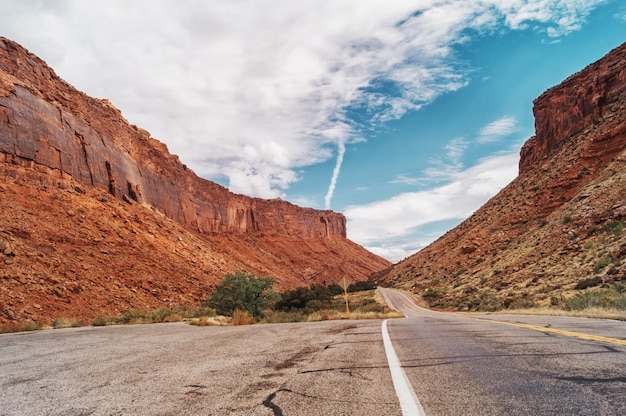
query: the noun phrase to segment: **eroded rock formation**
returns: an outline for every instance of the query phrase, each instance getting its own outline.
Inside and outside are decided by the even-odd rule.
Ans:
[[[0,321],[40,320],[49,321],[57,317],[91,318],[100,313],[116,313],[132,308],[143,309],[176,304],[199,304],[226,273],[244,270],[258,275],[275,277],[279,291],[315,283],[330,284],[345,276],[354,281],[362,280],[390,263],[346,239],[346,220],[342,214],[299,207],[282,200],[266,200],[233,194],[220,185],[198,177],[146,131],[130,124],[110,102],[89,97],[58,77],[43,61],[8,39],[0,38],[0,218]]]
[[[79,92],[63,81],[42,61],[18,45],[5,39],[0,39],[0,127],[0,161],[5,163],[6,174],[17,176],[38,174],[42,181],[55,185],[70,181],[107,190],[111,195],[155,207],[174,220],[193,227],[201,232],[292,234],[308,237],[346,237],[346,224],[343,215],[332,212],[301,208],[280,200],[269,201],[233,194],[217,184],[199,178],[173,155],[169,153],[165,145],[150,137],[148,132],[127,123],[118,110],[106,100],[97,100]]]

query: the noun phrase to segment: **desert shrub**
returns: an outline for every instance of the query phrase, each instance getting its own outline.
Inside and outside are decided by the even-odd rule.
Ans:
[[[204,302],[202,306],[213,308],[220,314],[228,316],[233,315],[236,310],[245,311],[255,317],[262,317],[262,311],[272,306],[280,299],[280,295],[273,290],[274,279],[270,277],[257,277],[252,274],[243,272],[238,272],[234,274],[227,274],[223,280],[216,288],[209,299]]]
[[[606,233],[612,234],[616,237],[619,237],[623,231],[625,226],[625,223],[621,221],[617,220],[613,220],[608,223],[602,228],[602,231]]]
[[[569,310],[581,310],[593,308],[605,308],[622,310],[626,310],[626,287],[622,284],[599,290],[587,290],[566,300],[564,305],[564,309]]]
[[[34,331],[43,328],[43,323],[36,321],[25,321],[27,322],[13,323],[8,323],[0,326],[0,333],[8,333],[30,331]]]
[[[202,316],[197,318],[191,319],[189,322],[190,325],[199,326],[224,326],[230,324],[230,319],[222,316]]]
[[[120,319],[120,323],[127,324],[140,324],[149,322],[148,313],[147,311],[144,311],[133,309],[125,312]]]
[[[348,292],[355,292],[373,290],[377,288],[377,284],[375,282],[371,281],[361,281],[348,285],[348,286],[346,290]]]
[[[181,321],[182,317],[178,311],[179,310],[169,307],[165,307],[163,308],[159,308],[150,312],[148,315],[149,322],[152,323],[177,322]]]
[[[102,326],[113,325],[121,323],[121,318],[107,314],[101,314],[97,316],[92,320],[92,326]]]
[[[232,321],[232,325],[250,325],[256,323],[256,319],[247,311],[236,309],[233,313]]]
[[[508,309],[515,309],[513,310],[522,309],[528,309],[532,308],[536,306],[536,303],[532,299],[524,297],[520,298],[514,299],[507,301],[504,302],[504,306]]]
[[[80,320],[64,318],[60,317],[62,318],[57,318],[52,321],[51,326],[55,329],[78,327],[83,326],[83,324]]]
[[[331,308],[333,298],[337,293],[337,289],[332,286],[326,286],[315,284],[308,287],[300,287],[293,290],[282,293],[281,298],[275,305],[276,310],[285,312],[296,311],[305,311],[309,313],[323,309]],[[339,288],[339,293],[343,293],[343,289],[337,285],[333,285]]]
[[[370,297],[361,300],[355,305],[353,305],[353,309],[360,312],[365,313],[372,312],[381,313],[385,313],[385,307],[374,299]]]
[[[428,302],[431,302],[437,300],[443,296],[444,294],[444,290],[440,288],[428,288],[421,294],[422,298]]]
[[[595,264],[594,267],[594,273],[598,273],[604,268],[611,264],[612,260],[611,257],[606,256],[602,256]]]
[[[584,279],[580,281],[576,284],[575,289],[579,290],[583,290],[592,287],[600,285],[602,283],[602,279],[599,277],[594,277],[592,278]]]

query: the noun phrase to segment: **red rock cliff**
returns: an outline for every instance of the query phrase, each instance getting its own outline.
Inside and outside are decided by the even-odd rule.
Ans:
[[[339,213],[302,208],[281,200],[266,200],[233,194],[217,184],[200,178],[179,161],[178,157],[170,154],[165,145],[150,137],[148,132],[129,124],[115,107],[106,100],[94,99],[78,91],[62,80],[43,61],[8,39],[0,38],[0,163],[5,163],[7,174],[15,176],[32,176],[52,184],[62,184],[71,181],[105,190],[116,197],[152,206],[171,218],[204,233],[238,233],[274,235],[296,235],[321,238],[346,237],[346,218]]]
[[[539,164],[558,148],[559,144],[593,124],[598,124],[607,112],[622,104],[626,96],[626,67],[622,64],[626,58],[626,43],[610,52],[607,56],[568,78],[562,83],[548,90],[535,100],[533,110],[535,121],[535,136],[526,142],[521,151],[520,174],[523,174]],[[611,137],[598,137],[593,139],[601,144],[594,145],[592,150],[594,157],[601,157],[601,163],[605,163],[622,149],[615,147],[605,149],[605,144],[610,142]],[[625,134],[623,130],[612,130],[609,135]]]

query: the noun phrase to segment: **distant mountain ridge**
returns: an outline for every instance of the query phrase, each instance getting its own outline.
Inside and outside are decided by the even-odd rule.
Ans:
[[[626,232],[621,233],[626,216],[626,43],[613,50],[603,58],[544,93],[534,101],[535,133],[521,149],[519,176],[469,218],[426,248],[376,275],[376,279],[423,294],[436,307],[466,310],[490,310],[529,305],[557,305],[566,297],[574,294],[582,281],[593,281],[597,286],[626,279]]]
[[[315,283],[332,283],[347,275],[353,281],[362,280],[390,263],[346,239],[346,218],[340,213],[300,207],[279,199],[267,200],[234,194],[216,183],[199,178],[161,143],[144,130],[130,124],[109,101],[89,97],[62,80],[41,60],[13,41],[0,37],[0,177],[3,183],[0,194],[3,215],[0,221],[0,280],[0,320],[46,319],[63,314],[87,318],[99,312],[160,306],[171,303],[200,302],[226,273],[241,270],[275,277],[280,290]]]

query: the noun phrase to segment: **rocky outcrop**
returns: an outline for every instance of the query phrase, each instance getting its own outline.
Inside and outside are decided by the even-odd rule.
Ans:
[[[533,113],[534,113],[536,135],[527,141],[521,150],[520,167],[520,175],[540,165],[541,161],[547,159],[562,143],[591,125],[606,122],[605,116],[612,113],[623,105],[626,94],[626,66],[622,65],[626,57],[626,44],[613,50],[603,59],[589,66],[582,71],[570,77],[559,85],[548,90],[534,101]],[[590,149],[586,156],[596,163],[604,164],[623,149],[619,146],[620,142],[612,139],[626,133],[623,129],[610,129],[607,135],[594,137],[589,144]]]
[[[391,264],[347,239],[345,217],[339,213],[302,208],[281,200],[266,200],[233,194],[218,184],[199,178],[146,131],[129,124],[109,101],[88,97],[58,77],[43,61],[8,39],[0,38],[0,219],[0,322],[34,320],[49,322],[58,317],[75,318],[87,323],[98,314],[180,305],[197,305],[208,297],[225,274],[241,271],[275,278],[277,290],[289,290],[300,286],[335,283],[345,276],[356,282]]]
[[[111,103],[86,96],[62,80],[42,61],[18,45],[0,37],[0,159],[6,174],[14,176],[36,176],[42,181],[56,185],[74,182],[108,191],[112,196],[154,207],[173,219],[204,233],[258,233],[282,235],[286,234],[320,238],[346,237],[346,223],[343,215],[332,212],[301,208],[280,200],[269,201],[233,194],[217,184],[199,178],[146,131],[129,124]]]
[[[435,242],[409,258],[378,274],[379,279],[420,293],[435,307],[469,310],[489,310],[532,305],[553,306],[577,292],[578,282],[589,279],[606,284],[626,279],[625,252],[626,232],[621,232],[625,224],[626,190],[626,43],[600,60],[547,91],[534,101],[536,134],[522,147],[519,176],[469,218]]]

